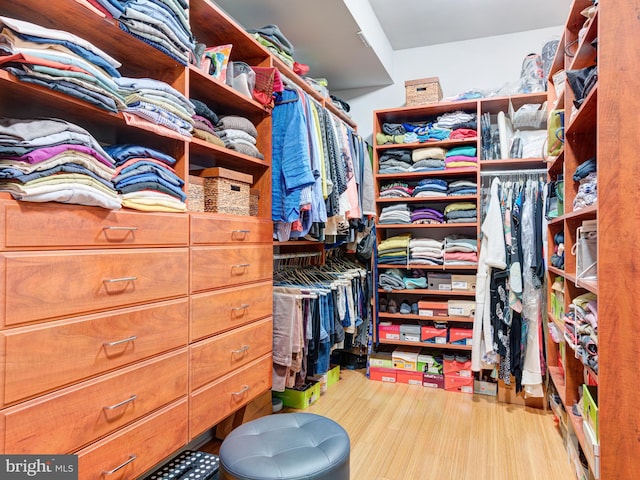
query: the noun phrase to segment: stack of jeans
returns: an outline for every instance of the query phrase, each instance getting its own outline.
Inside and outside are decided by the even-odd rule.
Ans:
[[[173,168],[176,162],[174,158],[164,153],[147,147],[125,144],[107,146],[106,150],[114,160],[117,166],[113,180],[115,187],[121,195],[123,206],[144,211],[155,211],[182,212],[186,211],[186,196],[182,189],[184,181],[180,179]]]
[[[0,66],[23,81],[46,87],[80,99],[105,110],[115,112],[124,107],[124,100],[118,91],[118,86],[113,80],[121,75],[117,71],[121,64],[90,43],[70,33],[45,28],[31,23],[0,16]]]
[[[18,119],[0,118],[0,191],[8,192],[17,200],[36,202],[57,202],[101,207],[109,209],[120,209],[121,202],[111,181],[114,173],[114,161],[90,133],[78,126],[60,119]]]

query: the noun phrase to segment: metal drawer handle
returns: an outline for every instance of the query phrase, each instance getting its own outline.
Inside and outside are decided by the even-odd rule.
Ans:
[[[103,346],[108,347],[110,347],[125,343],[131,342],[137,339],[136,335],[120,340],[111,342],[105,342],[104,341]]]
[[[133,281],[137,280],[137,277],[133,276],[129,277],[124,277],[120,278],[108,279],[103,280],[103,282],[107,283],[111,283],[124,282]]]
[[[138,227],[115,226],[114,226],[108,226],[103,228],[103,230],[131,231],[137,231]]]
[[[114,410],[127,404],[137,399],[137,395],[133,394],[131,397],[123,401],[113,405],[109,406],[103,406],[103,409],[108,410]]]
[[[243,263],[245,264],[237,264],[232,266],[232,268],[245,268],[250,266],[252,264],[248,263]]]
[[[238,396],[243,394],[249,390],[250,389],[249,385],[244,385],[242,389],[240,391],[236,392],[232,392],[233,397],[234,396]]]
[[[250,347],[249,345],[245,345],[239,349],[235,350],[232,350],[232,353],[237,354],[243,353],[248,351]]]
[[[125,467],[125,466],[134,461],[137,457],[136,455],[130,455],[128,460],[123,463],[115,468],[111,470],[102,472],[103,475],[110,475]]]
[[[252,232],[249,230],[234,230],[231,232],[232,236],[235,234],[241,234],[244,236],[245,236]]]
[[[250,304],[242,304],[241,306],[232,308],[231,310],[234,311],[246,310],[247,309],[250,307]]]

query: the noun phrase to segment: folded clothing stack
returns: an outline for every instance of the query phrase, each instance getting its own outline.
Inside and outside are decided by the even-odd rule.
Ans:
[[[405,287],[402,274],[400,270],[395,268],[393,269],[389,269],[384,272],[380,273],[379,278],[379,287],[385,290],[385,291],[400,290],[404,289]]]
[[[408,275],[403,276],[403,282],[406,289],[427,289],[427,278],[425,272],[417,269],[412,269]]]
[[[573,210],[577,210],[594,204],[597,200],[597,165],[595,157],[590,159],[589,159],[578,166],[573,176],[573,180],[579,182],[578,192],[577,193],[573,203]]]
[[[101,207],[111,209],[120,209],[121,202],[111,180],[115,172],[114,160],[88,131],[78,126],[60,119],[20,119],[0,118],[0,191],[7,191],[17,200],[36,202],[57,202]]]
[[[194,124],[192,117],[195,113],[194,106],[185,96],[165,82],[149,78],[134,78],[123,77],[115,79],[121,93],[125,97],[126,109],[122,112],[127,123],[175,138],[184,140],[184,137],[191,138]]]
[[[102,11],[119,20],[120,28],[135,37],[163,52],[183,65],[187,65],[189,56],[195,49],[195,41],[191,32],[188,17],[188,0],[93,0],[92,4],[102,7]]]
[[[411,223],[418,224],[442,224],[444,221],[444,215],[441,211],[434,208],[426,207],[417,207],[412,210],[410,218]]]
[[[224,143],[218,136],[215,130],[215,125],[217,125],[219,121],[218,115],[205,103],[196,99],[190,99],[190,101],[194,107],[195,112],[192,118],[194,123],[193,136],[222,147],[224,147]]]
[[[593,294],[589,292],[578,296],[573,299],[570,307],[575,313],[575,324],[576,354],[582,361],[586,365],[598,374],[598,330],[597,307],[597,297]]]
[[[457,180],[448,184],[447,195],[452,196],[473,195],[477,195],[477,185],[475,182],[467,180]]]
[[[447,151],[445,161],[446,169],[477,167],[477,148],[474,146],[462,146],[460,147],[456,147]]]
[[[473,223],[477,222],[477,208],[475,204],[470,202],[456,202],[447,205],[444,210],[447,223]]]
[[[411,234],[403,234],[388,238],[380,242],[378,246],[378,257],[379,263],[385,264],[406,265],[408,257],[409,243],[411,239]]]
[[[380,214],[378,221],[381,224],[409,224],[412,220],[412,216],[407,204],[395,204],[383,208]]]
[[[409,244],[410,254],[410,264],[431,265],[443,265],[443,242],[432,238],[412,238]]]
[[[422,143],[430,141],[445,140],[449,138],[451,131],[449,128],[443,128],[435,125],[431,122],[414,122],[412,123],[404,123],[402,124],[406,131],[405,138],[405,143],[412,143],[417,142]]]
[[[264,156],[256,147],[258,133],[254,125],[251,121],[244,117],[232,115],[222,116],[215,128],[218,135],[224,143],[225,147],[255,158],[264,159]]]
[[[413,164],[410,171],[423,171],[444,170],[445,166],[445,156],[446,152],[443,148],[435,147],[428,147],[424,148],[419,148],[412,151],[412,158]]]
[[[257,29],[247,29],[247,32],[253,35],[256,40],[272,52],[286,64],[293,69],[295,63],[294,54],[294,48],[292,44],[280,30],[278,26],[273,24],[269,24]]]
[[[557,232],[553,237],[554,246],[553,253],[551,257],[551,262],[552,266],[560,269],[564,269],[564,232]]]
[[[407,149],[389,149],[382,153],[379,158],[379,173],[401,173],[410,171],[413,164],[411,151]]]
[[[121,64],[101,50],[85,40],[66,32],[49,29],[31,23],[0,16],[0,67],[14,75],[20,80],[49,88],[80,99],[100,108],[114,112],[127,107],[113,79],[121,76],[117,70]]]
[[[142,146],[125,144],[106,146],[106,150],[116,162],[116,175],[113,179],[115,187],[121,195],[123,206],[144,211],[158,211],[181,212],[186,211],[186,196],[182,189],[184,185],[184,180],[180,179],[172,167],[176,162],[175,158],[156,150]]]
[[[442,179],[428,178],[420,181],[413,189],[412,197],[431,197],[446,196],[448,187],[446,181]]]
[[[476,238],[459,234],[453,234],[445,237],[444,244],[444,266],[463,265],[477,265],[477,240]]]
[[[474,113],[469,113],[461,111],[455,111],[446,113],[438,117],[435,126],[441,128],[445,128],[453,130],[462,129],[467,129],[477,131],[477,115]]]
[[[387,184],[381,186],[380,191],[380,198],[409,198],[412,196],[413,188],[409,186],[407,182],[398,182],[400,181]]]

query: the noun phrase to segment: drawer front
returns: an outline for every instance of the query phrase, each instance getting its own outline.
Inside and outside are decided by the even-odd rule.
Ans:
[[[171,246],[188,245],[189,237],[189,215],[182,214],[126,211],[114,211],[96,207],[50,204],[4,202],[2,206],[5,214],[6,248],[24,248],[69,247],[84,246],[101,247],[108,246],[121,247],[125,246],[166,245]]]
[[[186,348],[181,351],[168,354],[87,382],[3,410],[1,414],[5,427],[4,452],[18,454],[37,452],[46,453],[69,453],[187,394],[188,357]]]
[[[193,295],[190,299],[191,337],[192,341],[237,327],[272,314],[273,295],[272,282],[263,282],[261,283]]]
[[[189,411],[190,425],[190,434],[192,438],[200,434],[230,415],[270,388],[272,383],[272,356],[268,355],[249,364],[237,370],[233,373],[204,387],[190,395],[190,407]]]
[[[5,405],[106,372],[187,344],[188,332],[188,303],[187,298],[119,310],[114,313],[94,315],[39,325],[12,329],[0,333],[0,340],[4,341],[5,351],[4,394],[2,398]]]
[[[271,279],[273,266],[272,261],[272,245],[252,245],[254,246],[214,247],[192,247],[191,251],[192,279],[192,292],[194,292],[257,281]]]
[[[157,464],[168,458],[188,442],[188,412],[187,399],[182,399],[141,420],[78,452],[78,480],[129,480],[138,478]]]
[[[217,214],[200,214],[194,213],[190,215],[191,217],[191,244],[239,243],[273,243],[273,226],[272,222],[257,219],[249,217],[244,217],[240,219],[236,216],[228,216]]]
[[[188,278],[188,248],[168,248],[164,249],[107,250],[17,253],[6,253],[2,255],[6,281],[4,320],[5,326],[96,311],[186,295]]]
[[[191,389],[196,389],[268,353],[272,351],[272,321],[270,317],[252,324],[242,327],[233,330],[199,342],[190,346],[190,369]]]

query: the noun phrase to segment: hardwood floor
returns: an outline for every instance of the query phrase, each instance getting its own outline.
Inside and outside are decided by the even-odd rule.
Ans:
[[[351,480],[573,480],[575,476],[570,467],[560,434],[556,429],[551,412],[497,402],[493,397],[460,394],[410,385],[386,383],[368,380],[362,371],[342,370],[340,381],[328,389],[315,404],[303,411],[327,416],[342,425],[349,434],[351,442]]]

